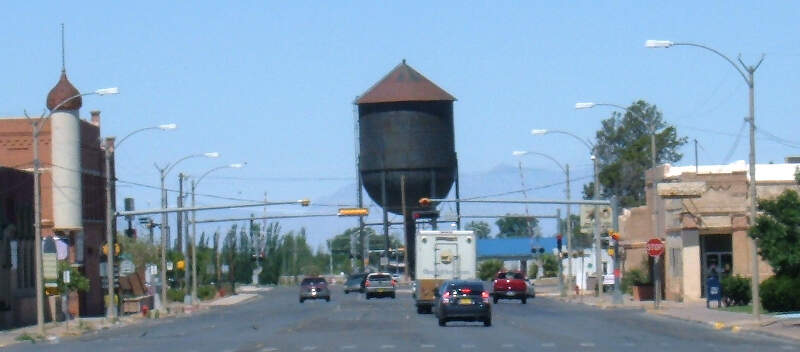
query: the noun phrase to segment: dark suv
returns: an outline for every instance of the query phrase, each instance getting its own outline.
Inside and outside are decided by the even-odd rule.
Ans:
[[[330,301],[330,292],[327,283],[324,278],[320,277],[314,277],[310,278],[304,278],[300,285],[299,298],[299,302],[302,303],[307,299],[325,299],[326,301]]]
[[[436,301],[434,309],[440,326],[445,326],[448,321],[482,321],[486,327],[491,326],[491,309],[489,292],[485,290],[483,282],[475,280],[451,280],[443,283],[435,293]]]

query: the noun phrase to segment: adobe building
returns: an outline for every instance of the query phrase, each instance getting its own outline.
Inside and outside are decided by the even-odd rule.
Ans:
[[[78,265],[90,281],[90,290],[70,299],[70,310],[84,316],[100,315],[104,313],[104,295],[99,274],[101,247],[105,240],[105,165],[100,136],[100,111],[91,111],[91,121],[80,119],[81,97],[70,99],[80,93],[67,79],[66,73],[62,70],[60,79],[47,96],[47,106],[51,111],[51,117],[44,121],[39,137],[41,204],[42,237],[57,236],[69,244],[68,262]],[[38,117],[31,121],[24,117],[0,117],[0,166],[33,172],[33,131],[32,122],[38,121]],[[20,312],[17,325],[36,323],[34,286],[18,287],[16,296],[11,298],[11,305]],[[27,241],[33,242],[32,232],[30,240],[26,238],[16,248],[17,263],[33,265],[33,246],[28,246]],[[11,276],[15,275],[24,282],[33,282],[33,270],[22,272],[11,270]],[[33,186],[25,187],[32,193],[19,195],[24,199],[32,199]],[[0,286],[4,286],[6,282],[0,270]],[[1,183],[0,194],[7,188]]]
[[[714,271],[723,276],[732,275],[751,277],[751,242],[747,234],[751,221],[749,217],[750,201],[748,192],[749,178],[747,164],[742,161],[727,165],[713,165],[676,167],[666,164],[646,172],[646,205],[624,210],[620,218],[621,243],[624,249],[622,266],[623,272],[635,268],[640,268],[650,272],[652,278],[653,270],[659,270],[663,279],[663,297],[670,300],[699,300],[705,297],[705,281]],[[760,199],[773,199],[787,189],[799,189],[794,177],[798,164],[757,164],[756,169],[757,194]],[[690,198],[663,199],[654,192],[654,175],[657,183],[701,182],[696,195]],[[653,237],[659,237],[665,244],[665,250],[658,268],[653,268],[653,260],[646,255],[645,243]],[[773,275],[771,267],[761,259],[759,266],[760,281]],[[659,236],[654,236],[653,219],[656,219]]]

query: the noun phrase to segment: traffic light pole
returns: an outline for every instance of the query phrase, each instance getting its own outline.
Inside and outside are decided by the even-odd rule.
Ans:
[[[619,237],[614,240],[614,287],[613,304],[623,304],[621,288],[620,266]],[[612,197],[611,202],[612,214],[619,214],[619,205],[616,197]],[[619,233],[619,224],[618,217],[614,216],[612,219],[612,226],[614,233]]]

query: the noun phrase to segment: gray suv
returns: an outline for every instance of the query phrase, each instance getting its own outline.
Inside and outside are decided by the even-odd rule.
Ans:
[[[366,278],[364,286],[366,300],[375,297],[391,297],[393,300],[396,296],[395,292],[396,290],[396,281],[387,273],[371,273]]]
[[[320,277],[315,277],[311,278],[304,278],[300,285],[299,298],[299,302],[303,304],[306,299],[324,299],[329,302],[330,300],[330,292],[327,283],[324,278]]]

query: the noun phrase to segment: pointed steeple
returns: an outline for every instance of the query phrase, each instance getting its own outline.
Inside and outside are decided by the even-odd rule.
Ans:
[[[411,101],[453,101],[457,99],[451,95],[409,66],[404,59],[390,72],[386,76],[364,93],[360,97],[355,103],[359,104]]]
[[[47,97],[46,104],[48,109],[52,111],[57,106],[68,99],[73,98],[59,107],[59,110],[78,110],[82,105],[82,98],[80,97],[72,98],[81,93],[70,83],[66,75],[65,64],[64,26],[62,22],[61,26],[62,44],[62,67],[60,79],[54,87],[50,91]]]

